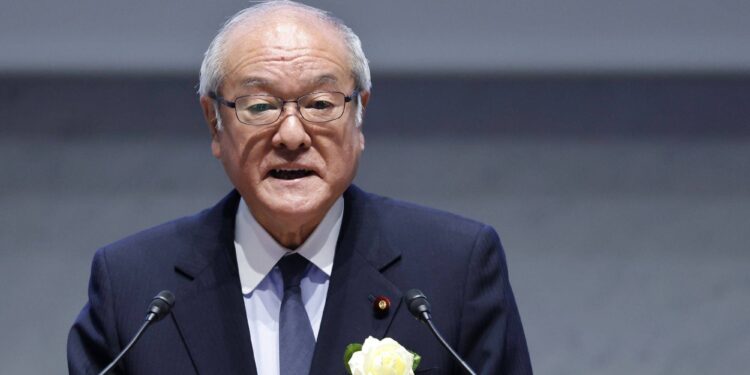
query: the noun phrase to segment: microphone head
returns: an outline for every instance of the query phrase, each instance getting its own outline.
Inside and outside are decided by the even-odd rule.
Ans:
[[[150,320],[158,321],[164,317],[169,313],[175,302],[175,297],[173,293],[167,290],[165,290],[160,292],[154,297],[149,306],[147,311],[148,315],[151,319]]]
[[[404,296],[404,300],[407,305],[408,309],[417,319],[421,320],[430,319],[430,311],[431,307],[425,295],[420,290],[416,289],[411,289],[406,292]]]

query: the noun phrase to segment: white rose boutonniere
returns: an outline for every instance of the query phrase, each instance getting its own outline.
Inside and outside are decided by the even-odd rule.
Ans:
[[[363,344],[352,344],[348,345],[345,352],[344,361],[348,372],[353,375],[413,375],[422,358],[417,354],[409,351],[394,340],[390,338],[384,338],[382,341],[372,337],[368,337]]]

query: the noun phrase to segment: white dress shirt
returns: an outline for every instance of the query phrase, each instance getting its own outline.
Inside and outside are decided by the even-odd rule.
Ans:
[[[236,217],[234,242],[240,279],[256,367],[259,375],[279,375],[279,314],[284,291],[282,275],[276,264],[283,256],[293,252],[277,243],[255,219],[242,198],[239,204]],[[344,204],[341,196],[326,214],[323,220],[303,244],[294,251],[309,260],[312,264],[300,284],[302,297],[316,340],[322,318],[336,246],[343,216]]]

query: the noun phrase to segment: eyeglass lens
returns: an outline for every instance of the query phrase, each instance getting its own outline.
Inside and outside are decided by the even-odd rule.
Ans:
[[[301,97],[296,100],[300,114],[303,119],[312,122],[327,122],[340,118],[343,114],[346,102],[345,101],[345,94],[337,92],[316,92]],[[281,115],[285,101],[276,97],[265,95],[252,95],[236,98],[236,110],[238,119],[244,123],[252,125],[260,125],[269,124],[275,122]]]

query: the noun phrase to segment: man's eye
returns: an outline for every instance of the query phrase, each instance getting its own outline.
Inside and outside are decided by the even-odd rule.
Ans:
[[[246,106],[245,110],[255,114],[256,113],[260,113],[271,110],[275,109],[271,104],[267,103],[256,103],[258,104],[253,104]]]
[[[333,107],[333,103],[330,102],[325,100],[315,100],[308,104],[307,108],[321,110],[328,109],[332,107]]]

